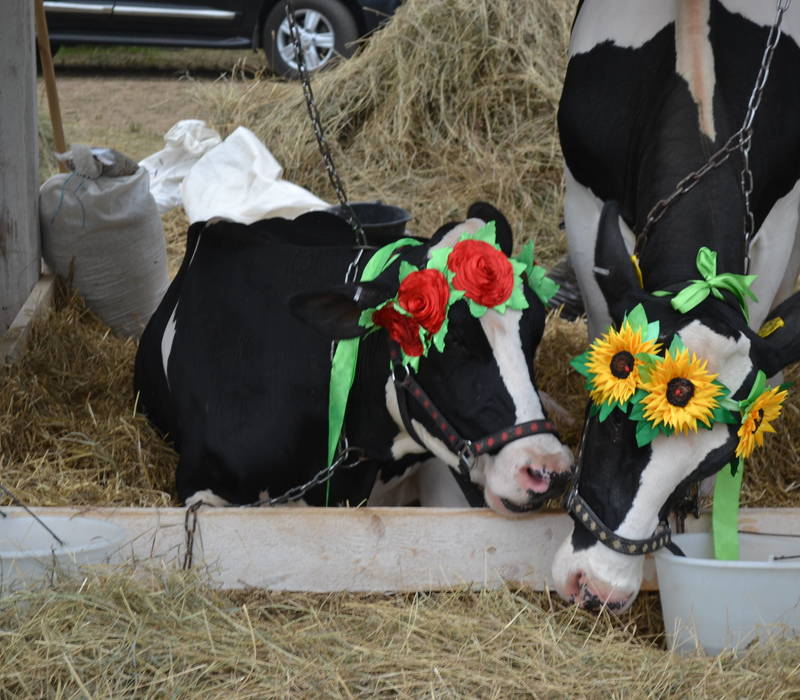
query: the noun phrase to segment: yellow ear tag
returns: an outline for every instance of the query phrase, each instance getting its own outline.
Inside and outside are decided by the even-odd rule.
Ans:
[[[639,262],[638,256],[634,254],[630,258],[639,284],[643,289],[643,278]]]
[[[758,335],[765,338],[769,336],[780,328],[785,325],[783,319],[779,317],[776,317],[762,325],[758,332]]]

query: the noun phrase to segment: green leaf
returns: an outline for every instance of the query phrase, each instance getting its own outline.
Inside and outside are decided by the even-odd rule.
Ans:
[[[479,304],[470,298],[468,296],[466,299],[468,304],[469,310],[473,317],[477,318],[481,318],[487,311],[487,307]]]
[[[449,269],[447,265],[447,261],[448,257],[452,251],[452,247],[444,247],[432,250],[429,254],[430,257],[426,266],[427,269],[434,269],[440,271],[449,281],[453,274]]]
[[[399,271],[399,280],[402,281],[410,273],[418,271],[419,269],[404,260],[400,262]]]
[[[520,310],[528,308],[529,304],[525,296],[523,284],[521,278],[517,277],[515,281],[511,296],[510,297],[507,302],[508,306],[513,309]]]
[[[521,249],[516,258],[519,262],[523,264],[525,270],[529,270],[534,267],[534,263],[535,259],[534,254],[534,245],[533,241],[528,241]]]
[[[636,431],[636,440],[638,448],[650,444],[659,432],[658,429],[655,428],[647,421],[642,420],[637,422]]]
[[[445,340],[449,327],[449,317],[446,315],[441,327],[433,337],[432,340],[433,346],[441,353],[443,353],[445,348]]]
[[[459,240],[473,239],[485,242],[497,248],[496,237],[496,225],[494,221],[489,221],[480,228],[474,233],[466,233],[461,236]]]
[[[625,319],[634,330],[640,330],[644,336],[649,323],[643,305],[640,303],[635,306],[631,311],[627,313]]]
[[[673,337],[669,347],[669,353],[674,357],[681,352],[686,349],[686,347],[679,335],[675,334]]]
[[[667,291],[662,290],[658,290],[653,292],[652,291],[652,296],[659,297],[663,297],[670,296],[674,293]]]
[[[590,351],[588,350],[580,355],[576,356],[571,359],[569,364],[580,374],[584,376],[589,376],[589,371],[587,365],[589,353]]]
[[[606,420],[616,406],[616,402],[605,402],[600,405],[599,417],[599,421],[602,422]]]

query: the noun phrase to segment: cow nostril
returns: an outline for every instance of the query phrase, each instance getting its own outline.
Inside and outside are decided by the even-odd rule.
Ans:
[[[551,480],[549,473],[529,465],[520,468],[518,475],[518,479],[523,490],[541,494],[546,492],[550,488]]]

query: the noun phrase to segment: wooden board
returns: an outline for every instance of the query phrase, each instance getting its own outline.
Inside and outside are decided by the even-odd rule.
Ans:
[[[52,308],[54,289],[54,279],[52,275],[48,275],[41,278],[36,284],[25,302],[6,332],[0,335],[0,364],[12,364],[20,358],[24,351],[30,336],[31,325],[33,321],[47,314]]]
[[[485,509],[391,508],[330,509],[314,508],[226,509],[202,508],[198,514],[193,553],[194,567],[206,567],[212,584],[224,588],[260,587],[275,590],[323,592],[340,591],[368,592],[434,590],[463,587],[492,588],[520,583],[541,591],[552,586],[549,563],[569,528],[569,518],[563,514],[538,514],[515,520],[504,519]],[[120,523],[130,537],[119,555],[122,560],[138,562],[158,561],[181,567],[186,553],[185,509],[175,508],[36,508],[36,514],[93,517]],[[747,530],[800,534],[800,509],[741,509],[740,525]],[[653,561],[647,557],[643,590],[657,589]],[[704,515],[700,520],[687,520],[687,531],[708,531],[709,517]],[[8,515],[22,515],[20,508],[7,508]]]

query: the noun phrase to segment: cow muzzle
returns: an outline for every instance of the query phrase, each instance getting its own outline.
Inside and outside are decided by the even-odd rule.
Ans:
[[[488,505],[499,514],[508,517],[513,517],[538,509],[548,500],[558,498],[564,490],[570,479],[573,460],[571,452],[553,435],[543,434],[529,437],[508,445],[497,454],[485,461],[485,499]]]
[[[571,532],[557,551],[552,566],[552,573],[557,592],[564,600],[576,604],[585,609],[594,610],[605,607],[612,611],[619,613],[628,609],[637,596],[642,581],[644,557],[638,556],[627,556],[610,550],[599,543],[595,543],[588,548],[578,550],[574,549]]]

